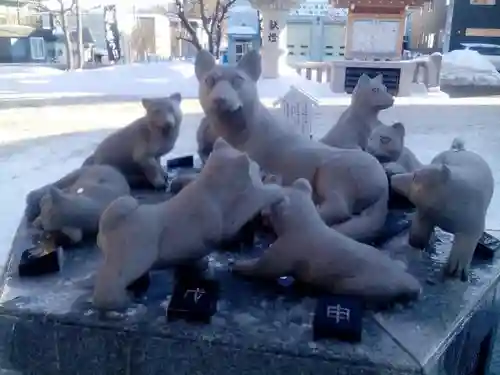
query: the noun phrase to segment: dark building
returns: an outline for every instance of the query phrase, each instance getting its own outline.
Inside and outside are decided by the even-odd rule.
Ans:
[[[449,40],[445,42],[445,50],[449,50],[462,49],[461,43],[472,43],[495,44],[500,45],[500,0],[454,0],[448,15],[446,28],[449,33]],[[447,47],[446,42],[450,42]]]
[[[56,40],[51,30],[37,29],[29,26],[11,25],[0,25],[0,63],[23,63],[46,62],[48,57],[47,52],[47,45]]]

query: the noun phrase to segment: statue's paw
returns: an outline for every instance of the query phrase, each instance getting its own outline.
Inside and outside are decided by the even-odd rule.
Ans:
[[[451,278],[458,278],[462,281],[468,281],[469,257],[465,257],[461,254],[454,254],[454,252],[451,252],[450,256],[447,262],[445,269],[445,276]]]
[[[152,184],[155,189],[160,190],[165,190],[167,186],[166,180],[164,176],[162,175],[163,176],[159,176],[152,181]]]
[[[38,189],[33,191],[32,191],[27,195],[26,199],[26,203],[25,214],[28,222],[32,222],[39,216],[40,212],[40,202],[43,196],[45,195],[46,191],[45,189]]]

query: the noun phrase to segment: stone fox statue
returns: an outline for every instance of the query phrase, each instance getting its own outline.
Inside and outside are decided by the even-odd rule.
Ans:
[[[60,232],[67,236],[73,243],[77,243],[82,239],[84,234],[97,234],[99,218],[107,206],[115,199],[130,194],[130,188],[124,176],[113,167],[104,165],[95,165],[81,168],[77,171],[54,183],[40,189],[35,194],[40,198],[27,203],[38,206],[28,209],[39,214],[33,222],[34,226],[45,231],[53,231]]]
[[[409,241],[410,245],[417,248],[425,248],[428,244],[435,225],[455,236],[446,267],[446,274],[452,277],[456,277],[466,280],[468,276],[468,269],[477,244],[485,228],[485,218],[494,190],[494,181],[490,167],[479,155],[465,149],[462,141],[455,139],[450,150],[445,151],[437,155],[428,166],[424,166],[415,172],[391,176],[391,185],[397,192],[406,196],[416,207],[416,214],[411,225]]]
[[[392,106],[394,102],[393,96],[387,92],[387,88],[383,83],[383,76],[379,75],[372,79],[364,73],[359,79],[351,98],[351,104],[342,114],[337,122],[320,141],[328,145],[341,148],[360,148],[364,150],[366,147],[367,141],[373,129],[377,126],[382,125],[378,118],[379,112]]]
[[[402,123],[397,122],[390,126],[382,125],[377,126],[372,132],[367,144],[366,150],[380,161],[386,170],[392,174],[401,173],[412,172],[422,167],[422,164],[411,150],[404,146],[405,128]]]
[[[419,296],[421,287],[418,281],[403,269],[403,266],[375,248],[353,240],[328,227],[319,216],[312,200],[312,187],[306,179],[298,179],[289,187],[284,187],[285,199],[271,206],[269,213],[270,221],[278,238],[264,253],[260,258],[237,261],[232,268],[235,272],[250,276],[269,278],[291,275],[303,282],[320,287],[332,293],[339,294],[359,295],[373,302],[385,303],[396,300],[407,301],[415,299]]]
[[[142,99],[142,103],[146,111],[146,115],[138,119],[129,125],[116,131],[104,139],[97,147],[93,154],[85,161],[83,165],[106,164],[116,167],[124,174],[132,188],[144,185],[145,180],[155,188],[161,189],[166,186],[166,178],[165,173],[160,163],[160,157],[166,154],[172,150],[179,135],[182,113],[180,108],[181,98],[180,93],[175,93],[165,98]]]
[[[162,266],[174,265],[201,258],[211,252],[210,245],[232,237],[249,221],[265,208],[283,198],[282,189],[277,185],[264,185],[260,179],[258,165],[250,160],[247,155],[234,149],[220,138],[215,144],[213,150],[199,176],[176,195],[169,200],[158,204],[141,205],[131,196],[116,199],[104,212],[99,223],[98,244],[104,255],[104,262],[98,271],[95,279],[94,304],[99,308],[116,309],[124,307],[127,302],[126,287],[150,269],[153,265]]]
[[[197,56],[195,66],[196,75],[200,83],[199,94],[202,107],[214,131],[234,147],[245,152],[267,172],[281,177],[284,185],[288,185],[299,178],[306,178],[313,185],[315,202],[319,205],[319,212],[325,222],[345,234],[355,239],[364,241],[372,238],[383,225],[387,212],[388,182],[382,166],[374,157],[365,152],[358,150],[337,149],[290,132],[262,105],[258,97],[256,83],[261,73],[261,62],[259,52],[253,51],[246,54],[235,67],[216,65],[213,56],[207,51],[200,51]]]

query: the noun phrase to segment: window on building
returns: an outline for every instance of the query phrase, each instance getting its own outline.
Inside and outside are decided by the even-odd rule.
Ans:
[[[248,41],[242,40],[236,40],[235,43],[236,61],[238,62],[248,51],[252,49],[252,43]]]
[[[45,42],[43,38],[41,37],[30,37],[29,39],[30,43],[30,47],[31,55],[32,59],[37,60],[44,60],[45,58]]]

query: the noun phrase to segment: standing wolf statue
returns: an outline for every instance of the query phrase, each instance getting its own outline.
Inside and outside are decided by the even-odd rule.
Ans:
[[[409,173],[398,174],[391,177],[391,185],[397,192],[406,196],[416,207],[416,214],[412,221],[409,239],[410,245],[417,248],[424,248],[428,245],[435,226],[455,235],[446,270],[448,276],[460,278],[465,281],[468,277],[468,270],[477,244],[485,228],[485,218],[494,190],[494,181],[491,169],[484,159],[476,153],[466,150],[461,139],[455,139],[449,149],[435,156],[430,165],[424,166],[416,171]]]
[[[390,107],[394,104],[394,97],[388,92],[386,87],[383,83],[383,76],[379,75],[372,79],[365,74],[362,74],[353,92],[350,105],[342,114],[337,122],[320,141],[330,146],[350,149],[355,148],[366,149],[368,139],[372,131],[378,126],[383,125],[378,118],[379,112]]]
[[[326,223],[349,237],[362,241],[370,240],[382,227],[387,213],[388,183],[383,168],[374,157],[360,150],[337,149],[290,132],[260,102],[256,85],[261,73],[261,57],[257,51],[251,51],[245,55],[235,67],[218,65],[213,57],[209,52],[202,50],[196,55],[195,72],[200,83],[199,90],[200,103],[214,131],[234,147],[245,152],[267,172],[281,176],[284,185],[289,185],[299,178],[306,178],[313,187],[315,203],[319,206],[319,213]]]

